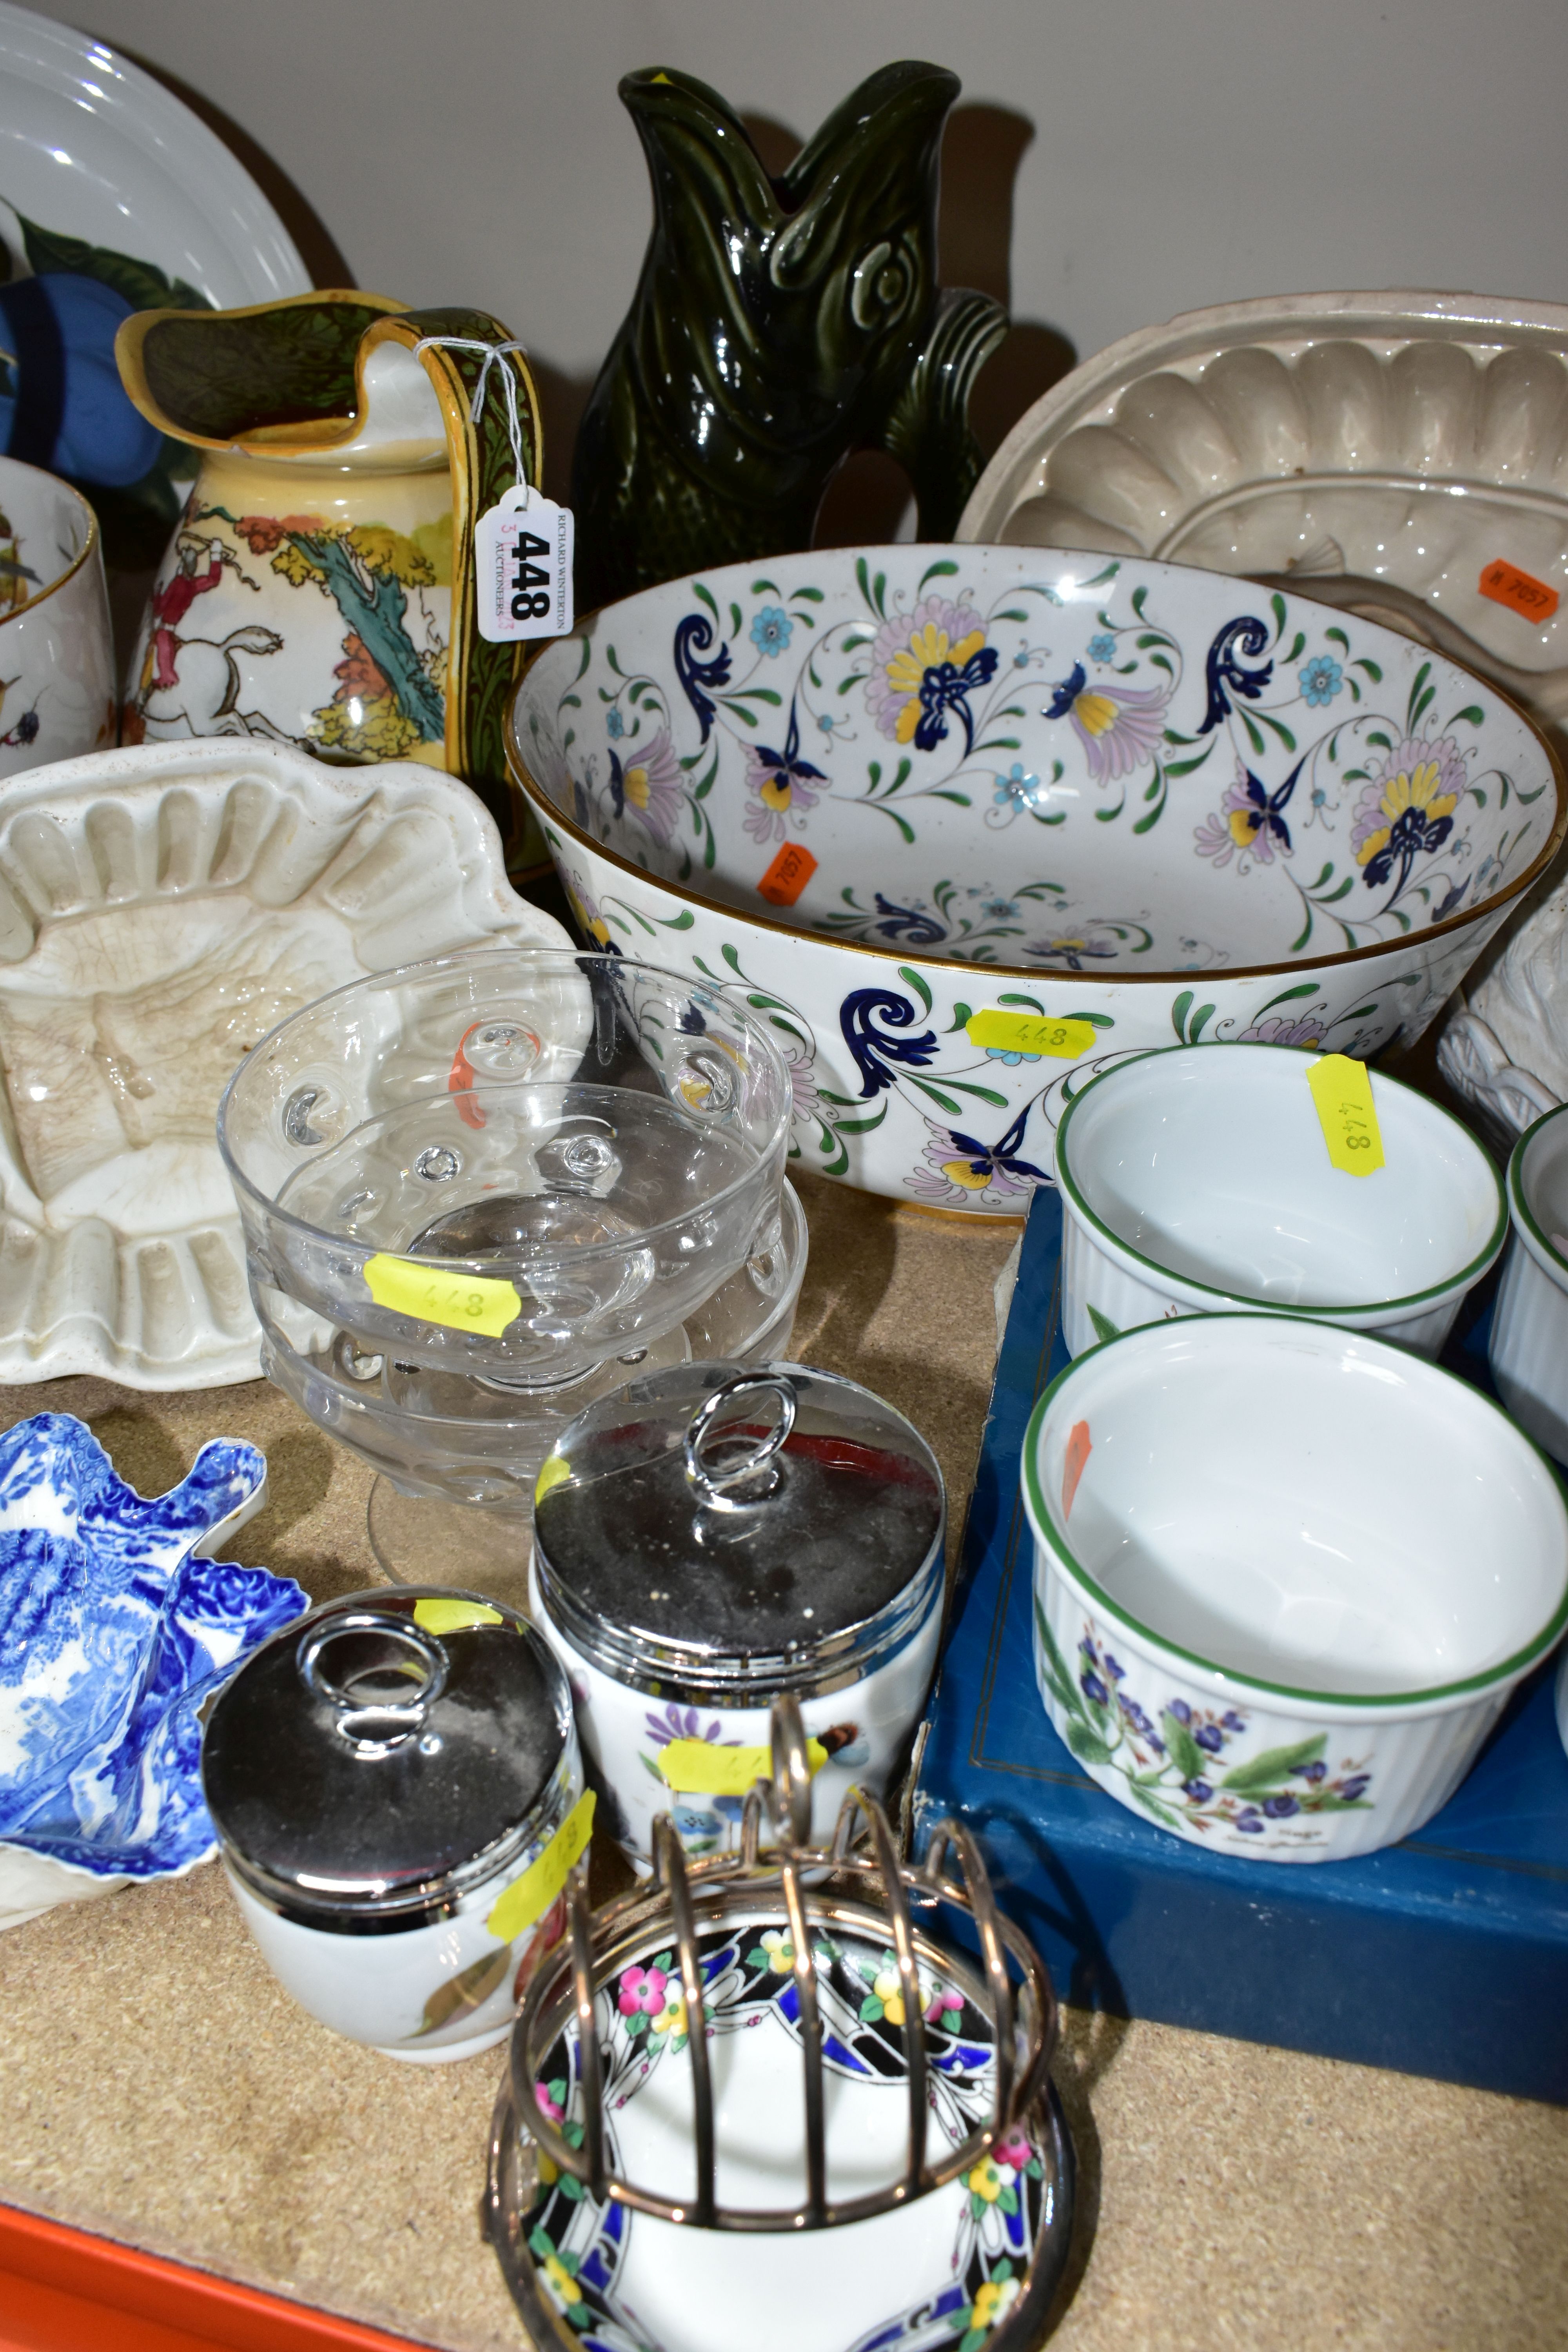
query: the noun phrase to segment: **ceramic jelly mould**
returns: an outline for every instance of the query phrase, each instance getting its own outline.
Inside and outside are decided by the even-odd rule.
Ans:
[[[1233,572],[1289,575],[1303,592],[1391,622],[1485,672],[1546,719],[1568,716],[1568,307],[1479,296],[1397,290],[1267,297],[1190,312],[1119,341],[1064,377],[1014,426],[964,509],[958,538],[1141,554]],[[1553,593],[1531,609],[1483,593],[1480,581],[1500,559]]]
[[[129,1386],[168,1390],[250,1380],[258,1374],[258,1333],[247,1292],[237,1214],[215,1141],[217,1099],[236,1063],[279,1021],[345,981],[471,943],[561,945],[561,928],[507,886],[495,825],[465,785],[423,766],[331,769],[278,746],[201,742],[98,753],[16,780],[0,807],[0,1382],[98,1372]]]
[[[221,1439],[204,1445],[187,1476],[165,1496],[146,1501],[121,1480],[91,1432],[72,1415],[42,1414],[0,1436],[0,1927],[13,1926],[59,1902],[89,1899],[138,1880],[180,1874],[212,1855],[216,1843],[199,1784],[200,1706],[248,1650],[295,1619],[308,1605],[300,1586],[260,1569],[215,1561],[210,1554],[261,1507],[267,1464],[253,1445]]]
[[[817,551],[667,583],[597,613],[533,661],[513,701],[510,753],[584,930],[596,943],[738,986],[777,1033],[792,1070],[798,1155],[817,1172],[944,1208],[1016,1214],[1052,1167],[1053,1132],[1067,1100],[1100,1067],[1154,1045],[1250,1041],[1368,1055],[1394,1036],[1417,1037],[1561,839],[1565,812],[1552,756],[1531,723],[1469,673],[1390,630],[1215,572],[1013,546]]]

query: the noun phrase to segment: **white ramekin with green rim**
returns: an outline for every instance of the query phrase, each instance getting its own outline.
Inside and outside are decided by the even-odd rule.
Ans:
[[[1247,1858],[1307,1863],[1358,1856],[1412,1834],[1448,1801],[1515,1686],[1568,1627],[1568,1511],[1552,1465],[1493,1402],[1461,1380],[1375,1338],[1294,1317],[1222,1313],[1137,1329],[1089,1351],[1061,1372],[1036,1404],[1023,1447],[1023,1493],[1035,1540],[1034,1616],[1037,1679],[1049,1719],[1093,1780],[1128,1808],[1192,1843]]]
[[[1529,1127],[1513,1149],[1507,1171],[1507,1198],[1512,1233],[1494,1312],[1488,1353],[1493,1380],[1508,1409],[1536,1441],[1559,1459],[1568,1460],[1568,1105],[1550,1111]]]
[[[1507,1239],[1509,1209],[1491,1158],[1458,1120],[1422,1094],[1378,1073],[1370,1075],[1384,1164],[1363,1177],[1333,1164],[1307,1076],[1321,1057],[1317,1051],[1266,1044],[1232,1045],[1222,1056],[1205,1044],[1159,1049],[1106,1070],[1072,1099],[1057,1132],[1057,1174],[1064,1202],[1063,1335],[1074,1356],[1121,1331],[1163,1319],[1227,1310],[1294,1314],[1364,1330],[1435,1359],[1467,1294],[1493,1264]]]

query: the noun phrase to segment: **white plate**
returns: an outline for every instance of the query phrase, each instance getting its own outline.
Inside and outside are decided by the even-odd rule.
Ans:
[[[194,287],[216,309],[259,302],[309,290],[310,276],[275,210],[228,148],[166,88],[99,40],[19,7],[0,4],[0,233],[19,258],[23,246],[12,215],[18,210],[39,226],[132,256]]]

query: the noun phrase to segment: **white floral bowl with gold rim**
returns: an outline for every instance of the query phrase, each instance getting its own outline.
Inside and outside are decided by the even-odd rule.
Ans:
[[[100,530],[92,508],[76,489],[45,470],[10,458],[0,458],[0,778],[106,748],[116,740],[118,725],[113,643]]]
[[[1035,1540],[1035,1655],[1038,1688],[1052,1723],[1090,1778],[1121,1804],[1188,1842],[1226,1853],[1289,1864],[1362,1855],[1415,1832],[1455,1791],[1510,1693],[1568,1626],[1568,1507],[1549,1462],[1493,1402],[1460,1380],[1376,1339],[1291,1317],[1226,1313],[1134,1330],[1086,1353],[1056,1379],[1037,1404],[1023,1446],[1024,1498]]]
[[[1057,1172],[1063,1197],[1063,1328],[1074,1356],[1125,1329],[1167,1318],[1237,1307],[1303,1316],[1367,1331],[1435,1359],[1468,1293],[1495,1262],[1508,1235],[1508,1208],[1493,1161],[1459,1122],[1424,1095],[1383,1076],[1369,1074],[1379,1162],[1361,1174],[1352,1155],[1336,1163],[1308,1076],[1322,1057],[1295,1050],[1247,1045],[1221,1055],[1205,1047],[1174,1047],[1117,1066],[1075,1097],[1058,1131]]]
[[[818,1172],[939,1207],[1016,1215],[1052,1170],[1054,1131],[1068,1100],[1097,1070],[1158,1044],[1247,1041],[1366,1054],[1420,1034],[1561,838],[1568,811],[1554,759],[1529,720],[1467,671],[1389,630],[1214,573],[1020,547],[899,547],[814,552],[670,583],[605,609],[536,657],[513,698],[509,749],[584,929],[597,944],[738,986],[774,1030],[792,1066],[797,1157]]]

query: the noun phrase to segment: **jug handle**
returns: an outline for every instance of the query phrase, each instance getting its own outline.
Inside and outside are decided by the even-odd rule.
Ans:
[[[445,767],[466,781],[484,803],[500,830],[509,876],[515,880],[550,866],[549,857],[536,822],[509,778],[503,733],[511,691],[530,646],[489,643],[478,627],[473,534],[475,523],[516,481],[502,369],[512,371],[527,481],[539,484],[542,459],[542,434],[538,393],[523,355],[507,351],[490,364],[479,421],[470,413],[484,358],[480,352],[432,345],[417,353],[437,393],[446,426],[453,493],[450,641],[446,711]],[[490,315],[465,308],[428,308],[382,318],[367,330],[361,349],[362,359],[381,342],[395,341],[410,349],[434,336],[496,347],[512,341],[508,330]]]

